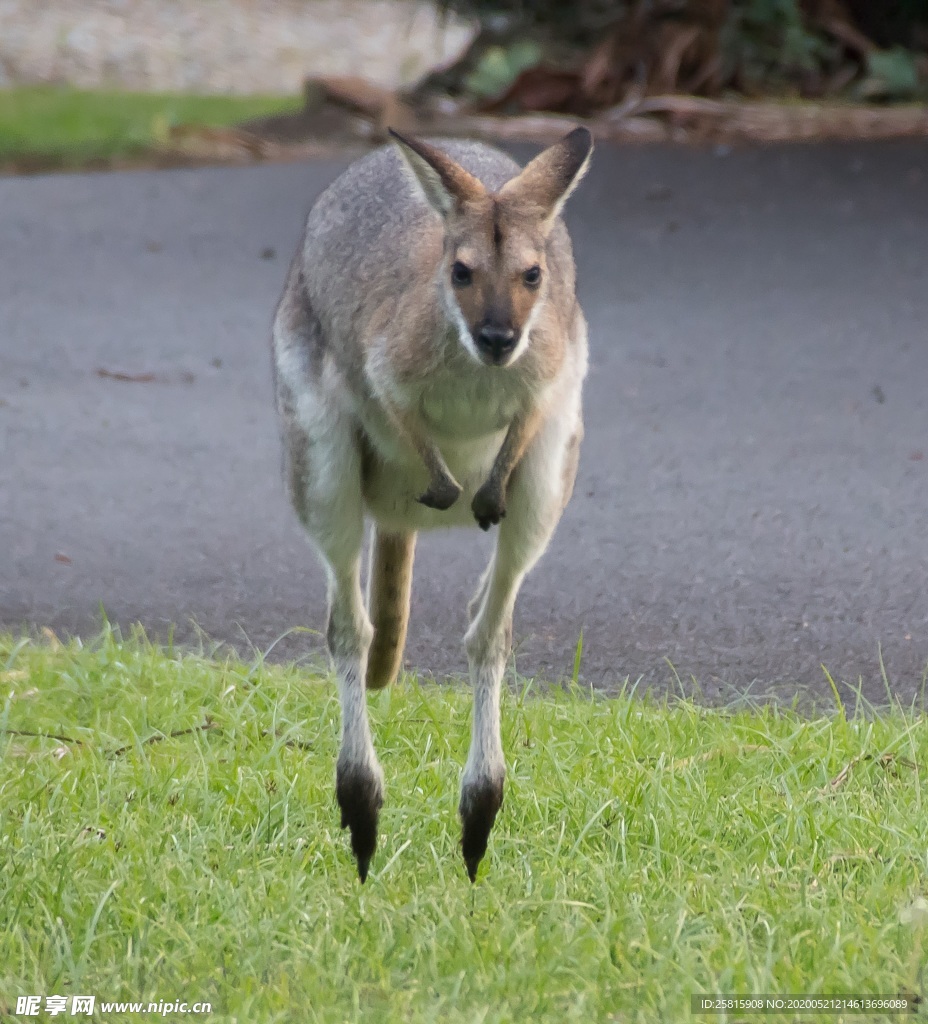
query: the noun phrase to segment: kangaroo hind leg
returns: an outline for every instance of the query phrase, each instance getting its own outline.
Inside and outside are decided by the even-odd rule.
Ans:
[[[543,424],[512,477],[508,495],[508,514],[500,526],[496,549],[470,606],[472,618],[465,640],[474,695],[471,747],[463,775],[459,813],[462,825],[462,851],[470,880],[474,881],[502,802],[506,770],[501,738],[500,701],[502,680],[512,641],[512,624],[515,602],[522,581],[546,549],[564,507],[564,473],[569,472],[570,428],[556,419]]]
[[[361,465],[352,418],[313,371],[312,347],[321,345],[318,324],[306,304],[279,316],[275,327],[275,351],[278,355],[278,401],[282,416],[286,480],[294,508],[315,547],[326,572],[328,587],[327,646],[336,671],[342,714],[341,744],[336,773],[336,793],[341,812],[341,826],[350,828],[352,848],[363,883],[376,847],[378,817],[383,801],[383,775],[373,745],[366,709],[365,676],[373,630],[365,608],[360,579],[363,539]]]

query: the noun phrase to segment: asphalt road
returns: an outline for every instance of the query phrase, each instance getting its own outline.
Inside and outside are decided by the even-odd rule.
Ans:
[[[735,150],[599,149],[590,176],[568,205],[592,347],[586,405],[587,435],[576,494],[548,554],[524,587],[516,619],[516,667],[525,674],[568,675],[583,630],[583,678],[598,686],[636,678],[659,687],[696,681],[707,699],[797,691],[831,700],[821,667],[878,700],[885,696],[880,649],[891,688],[905,698],[921,690],[928,657],[928,144],[917,143]],[[142,622],[155,637],[195,638],[194,622],[214,639],[264,648],[290,627],[324,624],[324,580],[282,494],[267,345],[270,317],[308,204],[343,164],[330,163],[0,180],[0,627],[88,634],[99,628],[101,604],[115,623]],[[429,536],[420,544],[407,663],[440,675],[464,671],[465,603],[488,553],[488,540],[477,529]],[[290,636],[274,653],[293,657],[320,649],[318,635]],[[147,383],[100,376],[99,371],[155,375]]]

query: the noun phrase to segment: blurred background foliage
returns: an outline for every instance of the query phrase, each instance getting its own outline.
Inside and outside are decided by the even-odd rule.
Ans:
[[[928,0],[574,0],[438,0],[442,10],[479,19],[481,30],[467,53],[452,66],[440,70],[419,84],[419,95],[437,92],[473,98],[483,109],[504,112],[551,110],[583,115],[629,101],[636,96],[682,93],[711,97],[730,95],[812,98],[834,97],[877,102],[928,99]]]

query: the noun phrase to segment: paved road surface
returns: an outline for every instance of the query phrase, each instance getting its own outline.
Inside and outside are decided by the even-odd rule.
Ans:
[[[602,149],[569,210],[592,341],[585,448],[576,495],[547,557],[524,588],[516,625],[519,671],[568,674],[582,628],[584,678],[599,686],[628,676],[661,686],[694,675],[709,698],[799,690],[829,700],[820,664],[879,700],[885,692],[879,669],[879,645],[892,687],[905,696],[919,691],[928,656],[928,144],[739,150]],[[193,619],[214,638],[264,647],[291,625],[323,625],[323,581],[283,497],[269,376],[268,323],[307,205],[342,164],[319,164],[0,180],[0,628],[48,624],[60,631],[93,632],[102,602],[114,622],[140,620],[159,637],[173,621],[188,639]],[[465,601],[487,553],[487,539],[475,531],[432,536],[420,545],[408,661],[438,674],[461,671]],[[291,656],[316,649],[317,638],[300,635],[277,649]],[[147,384],[100,377],[97,370],[157,375]]]

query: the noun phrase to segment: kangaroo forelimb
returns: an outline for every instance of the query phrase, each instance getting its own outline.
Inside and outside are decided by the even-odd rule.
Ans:
[[[478,525],[485,531],[492,525],[497,525],[506,514],[506,493],[510,477],[539,429],[542,417],[538,408],[533,409],[516,417],[511,424],[488,477],[475,494],[471,507]]]
[[[435,444],[424,436],[410,417],[393,408],[385,407],[388,416],[397,435],[403,439],[418,455],[430,475],[427,490],[417,498],[418,502],[428,507],[443,511],[452,507],[461,495],[462,489],[448,468],[440,451]]]

